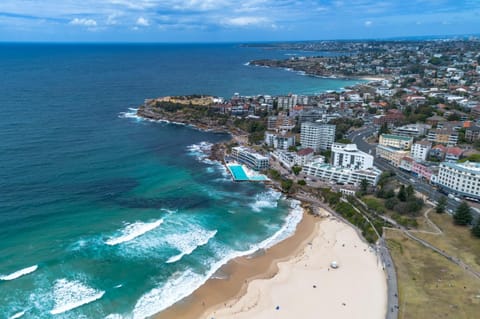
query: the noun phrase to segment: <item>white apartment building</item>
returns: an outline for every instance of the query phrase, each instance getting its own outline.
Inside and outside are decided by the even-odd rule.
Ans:
[[[270,132],[266,131],[265,134],[265,144],[276,149],[281,149],[286,150],[291,146],[295,146],[296,141],[295,140],[295,135],[286,133],[288,134]]]
[[[307,148],[308,149],[303,149],[296,152],[290,152],[282,150],[276,150],[270,153],[272,157],[276,159],[282,163],[286,167],[290,168],[295,165],[301,167],[306,164],[313,161],[318,162],[325,163],[325,157],[320,155],[314,156],[313,149]]]
[[[329,164],[324,164],[317,162],[312,162],[303,166],[302,171],[305,174],[319,179],[325,181],[329,181],[335,183],[341,183],[355,185],[359,185],[363,179],[366,179],[370,184],[375,186],[378,182],[379,178],[381,174],[381,171],[374,167],[368,169],[362,170],[354,170],[346,168],[336,167]]]
[[[310,148],[314,149],[314,151],[330,149],[335,139],[335,133],[336,127],[335,125],[306,122],[302,123],[301,130],[300,142],[303,148]]]
[[[379,145],[380,145],[402,149],[406,150],[411,148],[413,142],[413,138],[412,137],[408,137],[389,134],[381,134],[379,140]]]
[[[453,193],[460,196],[470,197],[480,199],[480,163],[467,162],[463,163],[442,162],[439,167],[439,171],[436,180],[438,185],[446,190],[450,193]]]
[[[419,141],[415,143],[414,143],[411,149],[411,156],[416,160],[424,161],[427,159],[428,155],[429,152],[432,147],[432,143],[427,141]]]
[[[373,156],[359,150],[358,149],[356,144],[348,144],[334,143],[331,148],[333,161],[333,166],[345,168],[356,169],[367,169],[373,167]]]
[[[248,166],[253,169],[258,170],[264,170],[269,168],[269,158],[260,154],[256,153],[249,149],[241,146],[237,146],[232,148],[231,156],[235,160]]]

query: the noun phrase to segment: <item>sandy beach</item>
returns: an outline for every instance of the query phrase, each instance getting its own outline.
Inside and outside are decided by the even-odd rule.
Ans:
[[[229,279],[210,279],[191,296],[157,315],[156,319],[173,318],[232,319],[255,318],[317,318],[321,317],[334,318],[367,318],[372,319],[385,317],[387,301],[387,289],[384,271],[375,254],[366,243],[361,240],[354,229],[333,217],[315,217],[306,214],[298,226],[295,235],[269,249],[263,254],[250,259],[244,257],[233,260],[222,270]],[[336,261],[340,267],[333,270],[330,266],[332,261]]]

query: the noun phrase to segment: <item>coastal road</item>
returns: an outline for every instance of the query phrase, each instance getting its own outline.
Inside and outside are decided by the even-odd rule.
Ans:
[[[438,191],[431,185],[422,179],[416,178],[411,174],[393,166],[383,159],[374,157],[374,165],[383,171],[392,171],[396,174],[396,178],[401,182],[405,184],[411,184],[415,189],[417,191],[428,197],[431,201],[438,202],[441,197],[447,197]],[[366,127],[366,128],[352,132],[347,135],[347,138],[357,145],[358,149],[375,156],[375,149],[376,145],[367,143],[365,139],[376,133],[377,129],[374,127]],[[448,198],[446,208],[449,213],[453,213],[460,203],[452,199]]]
[[[399,308],[397,276],[392,257],[391,256],[384,238],[382,235],[377,245],[377,252],[384,266],[385,271],[387,276],[387,308],[386,319],[398,319],[398,314]]]

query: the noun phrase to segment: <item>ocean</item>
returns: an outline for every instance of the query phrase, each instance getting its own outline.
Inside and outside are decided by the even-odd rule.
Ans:
[[[228,135],[203,132],[187,126],[145,121],[134,117],[135,109],[144,99],[166,95],[209,94],[228,98],[237,92],[243,95],[266,94],[313,94],[350,85],[355,81],[314,78],[290,71],[247,66],[249,60],[263,58],[286,58],[295,52],[243,48],[236,44],[131,45],[57,44],[5,44],[0,47],[0,318],[145,318],[158,312],[187,296],[211,276],[223,276],[217,270],[233,257],[251,254],[260,248],[268,247],[291,234],[302,215],[297,203],[287,200],[278,193],[259,184],[234,183],[220,164],[208,160],[205,155],[212,143],[228,139]]]

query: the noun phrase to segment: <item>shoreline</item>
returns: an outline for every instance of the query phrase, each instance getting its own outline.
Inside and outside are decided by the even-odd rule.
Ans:
[[[318,305],[322,303],[321,315],[336,318],[384,318],[387,311],[387,282],[385,273],[372,249],[358,234],[354,228],[321,209],[322,217],[316,216],[303,212],[303,217],[292,236],[259,253],[233,259],[220,269],[220,273],[225,274],[226,278],[211,278],[189,296],[154,316],[155,319],[179,318],[186,319],[223,319],[272,318],[278,310],[283,315],[296,315],[302,318],[318,318],[319,312]],[[339,261],[340,269],[330,269],[332,260]],[[309,291],[301,294],[291,294],[294,289]]]
[[[152,317],[156,319],[166,319],[171,318],[194,319],[203,318],[207,312],[223,305],[230,301],[240,297],[246,293],[249,283],[257,279],[266,279],[273,278],[278,272],[278,263],[288,260],[292,257],[300,253],[306,245],[315,235],[315,226],[320,219],[304,212],[302,219],[298,224],[294,234],[269,248],[265,250],[258,251],[252,255],[234,258],[220,268],[217,273],[224,274],[226,278],[210,278],[199,288],[187,297]]]

